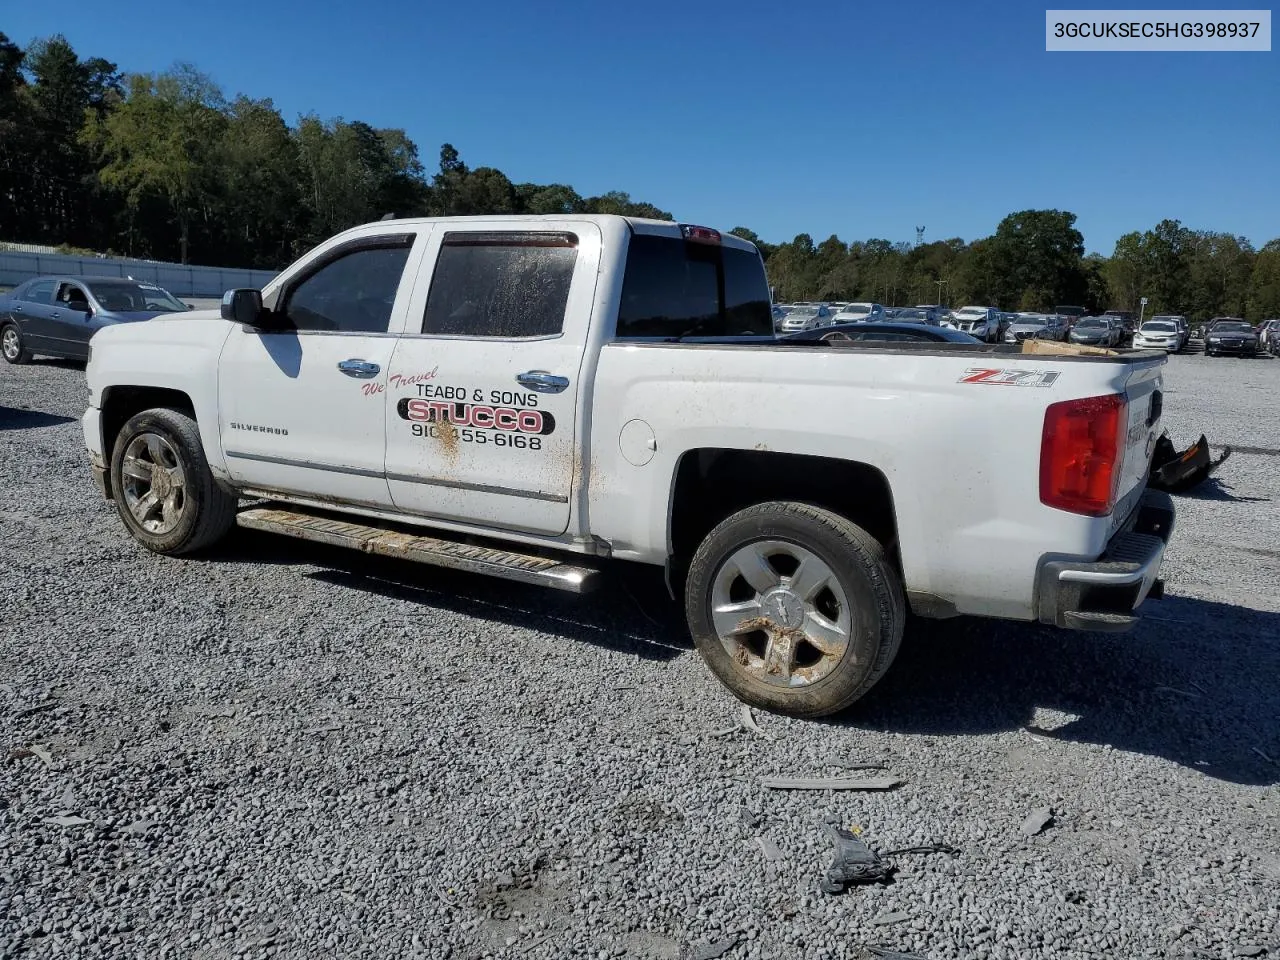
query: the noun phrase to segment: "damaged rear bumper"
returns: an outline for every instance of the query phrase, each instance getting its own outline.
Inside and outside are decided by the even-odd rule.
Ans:
[[[1173,531],[1176,512],[1171,497],[1160,491],[1146,490],[1130,520],[1110,541],[1102,556],[1094,561],[1054,559],[1043,562],[1038,576],[1037,611],[1039,621],[1065,628],[1113,632],[1128,630],[1140,619],[1135,610],[1149,596],[1158,600],[1164,588],[1158,577],[1164,551]]]

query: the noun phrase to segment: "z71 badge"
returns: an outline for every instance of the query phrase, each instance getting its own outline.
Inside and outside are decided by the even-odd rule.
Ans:
[[[1052,386],[1061,374],[1057,371],[1045,371],[1023,370],[1012,368],[968,368],[959,379],[958,383],[978,383],[1013,386],[1046,388]]]

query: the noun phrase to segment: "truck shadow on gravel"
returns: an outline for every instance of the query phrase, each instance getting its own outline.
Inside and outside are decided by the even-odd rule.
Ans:
[[[489,577],[361,553],[337,547],[239,529],[209,558],[223,562],[314,566],[324,568],[303,574],[309,580],[518,627],[538,629],[564,637],[567,642],[586,642],[648,660],[669,661],[694,649],[676,609],[667,595],[660,570],[643,570],[606,576],[600,590],[586,598]]]
[[[67,423],[72,422],[73,418],[37,411],[0,405],[0,431],[31,429],[61,425]]]
[[[1069,632],[1029,624],[971,619],[910,622],[901,652],[886,676],[866,697],[843,714],[817,723],[931,736],[980,735],[1025,729],[1039,736],[1161,757],[1222,781],[1258,785],[1280,782],[1280,614],[1171,595],[1144,608],[1147,616],[1133,633],[1116,635]],[[667,661],[692,652],[681,608],[668,597],[660,571],[626,565],[607,568],[604,587],[586,598],[484,577],[239,529],[209,559],[225,562],[308,567],[302,576],[329,585],[560,636],[567,643],[584,642],[649,660]]]
[[[981,735],[1021,729],[1061,741],[1095,744],[1162,758],[1223,781],[1253,785],[1280,784],[1280,614],[1183,597],[1170,596],[1143,609],[1147,616],[1131,635],[1075,633],[1032,625],[975,620],[915,621],[909,626],[902,650],[884,680],[846,714],[833,720],[839,725],[924,735]]]

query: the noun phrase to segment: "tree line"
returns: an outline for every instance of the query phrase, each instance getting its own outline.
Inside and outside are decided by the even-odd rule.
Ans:
[[[227,98],[215,83],[188,64],[157,75],[126,74],[103,58],[82,59],[62,35],[31,43],[24,51],[0,32],[0,240],[68,246],[118,254],[219,266],[279,268],[333,233],[387,214],[444,216],[489,213],[612,213],[672,220],[671,214],[619,191],[586,197],[564,184],[515,183],[494,167],[469,167],[449,143],[441,146],[438,172],[427,176],[416,145],[402,129],[378,129],[363,121],[303,116],[291,127],[269,99]]]
[[[81,58],[62,35],[36,41],[23,50],[0,32],[0,240],[53,244],[133,256],[224,266],[279,268],[334,232],[390,214],[415,215],[614,213],[673,220],[672,214],[619,191],[585,197],[566,184],[515,183],[497,168],[468,166],[448,142],[441,147],[437,170],[428,175],[415,144],[401,128],[378,129],[362,121],[303,116],[290,126],[269,99],[227,98],[214,82],[188,64],[154,75],[124,73],[104,58]],[[1148,297],[1147,313],[1183,313],[1196,321],[1222,314],[1258,319],[1280,315],[1280,238],[1257,249],[1243,236],[1187,228],[1174,219],[1119,238],[1110,257],[1088,253],[1072,212],[1028,209],[1005,217],[991,236],[969,241],[957,238],[913,245],[880,239],[844,241],[834,234],[818,243],[807,233],[780,244],[767,243],[745,226],[732,231],[759,245],[779,299],[866,300],[892,304],[994,304],[1005,310],[1045,310],[1063,304],[1138,310],[1139,297]]]
[[[1165,220],[1149,230],[1122,235],[1110,257],[1086,253],[1074,213],[1056,210],[1027,210],[1005,216],[991,236],[968,242],[958,238],[914,245],[878,239],[845,243],[834,235],[817,244],[808,233],[776,246],[762,241],[747,227],[731,231],[758,244],[764,253],[778,300],[871,301],[891,305],[994,305],[1008,311],[1049,311],[1059,305],[1078,305],[1093,311],[1124,308],[1139,313],[1141,297],[1146,297],[1145,315],[1180,314],[1198,322],[1216,316],[1241,316],[1253,321],[1280,316],[1280,239],[1271,240],[1258,250],[1243,236],[1189,229],[1176,220]]]

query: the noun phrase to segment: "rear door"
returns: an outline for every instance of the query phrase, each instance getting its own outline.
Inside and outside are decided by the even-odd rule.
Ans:
[[[33,280],[19,290],[20,296],[15,297],[11,304],[11,314],[21,329],[28,348],[35,350],[48,349],[52,346],[50,315],[53,311],[53,303],[57,282],[53,280]]]
[[[521,221],[441,225],[428,248],[423,270],[431,275],[415,289],[405,330],[392,358],[386,383],[386,474],[394,504],[402,510],[458,522],[555,535],[567,529],[577,458],[575,435],[584,353],[602,248],[601,230],[593,223],[568,220],[539,222],[536,229]]]

